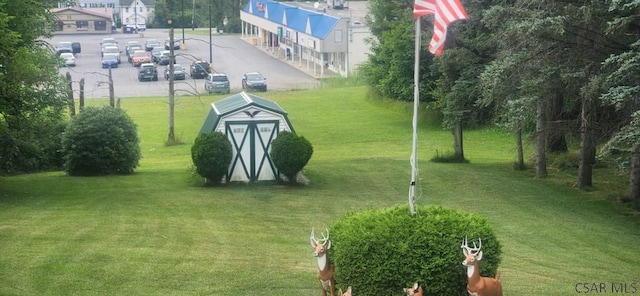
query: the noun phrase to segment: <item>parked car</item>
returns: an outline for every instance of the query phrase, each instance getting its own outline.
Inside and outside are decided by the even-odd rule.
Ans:
[[[126,52],[128,58],[128,62],[132,63],[132,57],[133,53],[137,50],[143,50],[141,46],[139,45],[131,45]]]
[[[102,51],[103,51],[103,57],[108,54],[113,55],[114,55],[117,57],[117,61],[119,65],[121,62],[121,53],[120,49],[116,46],[105,46]]]
[[[117,42],[116,39],[112,37],[104,37],[106,38],[102,38],[102,42],[100,42],[101,45],[114,44],[118,44],[118,40]]]
[[[173,67],[174,67],[173,71],[174,75],[174,80],[185,80],[186,78],[186,74],[184,68],[179,64],[174,64]],[[164,75],[165,79],[169,80],[170,69],[170,65],[167,65],[164,71]]]
[[[163,51],[158,61],[158,65],[169,65],[169,64],[171,60],[171,56],[170,51],[166,50],[164,51]],[[174,64],[176,63],[175,58],[173,58],[173,62]]]
[[[72,42],[60,42],[56,48],[57,55],[59,56],[63,53],[73,53]]]
[[[160,42],[158,40],[154,39],[148,39],[145,43],[145,50],[148,51],[152,51],[153,48],[159,46],[160,46]]]
[[[143,50],[137,50],[133,53],[132,58],[132,63],[134,67],[138,67],[143,63],[151,63],[151,58],[150,53],[147,52]]]
[[[141,63],[138,73],[138,79],[139,81],[143,81],[147,80],[150,81],[157,81],[158,79],[158,74],[156,65],[152,63],[143,63],[142,65]]]
[[[101,44],[101,50],[102,48],[101,56],[105,55],[104,54],[104,48],[108,46],[113,46],[117,47],[118,45],[117,41],[114,38],[110,37],[106,37],[108,38],[103,38]]]
[[[74,55],[78,53],[81,53],[81,46],[80,42],[72,42],[71,45]]]
[[[211,73],[206,76],[205,82],[205,90],[211,93],[219,93],[230,94],[230,83],[227,75],[223,73]]]
[[[120,59],[120,55],[115,53],[105,53],[101,60],[101,64],[103,69],[106,68],[118,68]]]
[[[134,40],[130,40],[129,42],[128,40],[125,46],[125,50],[128,51],[131,46],[139,46],[141,49],[142,47],[139,43],[138,41]]]
[[[199,60],[198,61],[194,61],[190,66],[190,76],[195,79],[206,78],[210,71],[210,65],[208,62]]]
[[[248,72],[243,74],[242,79],[242,88],[248,90],[256,90],[267,91],[267,86],[266,79],[261,73],[257,72]]]
[[[107,37],[102,39],[101,46],[109,45],[113,45],[117,46],[118,42],[114,39],[116,38],[108,37]]]
[[[60,53],[60,58],[62,58],[66,66],[72,67],[76,66],[75,57],[73,53],[71,52],[62,52],[64,53]]]
[[[180,40],[176,40],[174,39],[173,45],[173,49],[176,50],[180,50]],[[165,50],[169,50],[170,48],[170,38],[166,38],[164,46]]]
[[[152,58],[152,62],[157,63],[159,62],[161,56],[164,49],[162,46],[155,46],[151,51]]]

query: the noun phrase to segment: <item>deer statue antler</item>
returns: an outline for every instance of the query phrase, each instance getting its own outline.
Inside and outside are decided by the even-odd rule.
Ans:
[[[315,247],[318,243],[317,239],[315,237],[314,229],[313,227],[310,235],[310,240],[311,246],[315,248]]]
[[[326,237],[324,233],[320,233],[322,234],[322,239],[318,240],[315,236],[315,230],[316,229],[312,228],[310,239],[311,246],[315,248],[318,245],[323,245],[327,244],[328,241],[329,243],[329,247],[328,245],[327,249],[331,247],[330,246],[331,243],[329,239],[329,231],[330,230],[326,229],[327,234]]]
[[[463,252],[465,251],[469,253],[476,254],[477,254],[480,252],[482,245],[481,239],[479,239],[479,246],[476,245],[474,241],[473,245],[474,243],[474,248],[470,248],[468,245],[468,240],[466,236],[463,240],[462,246],[460,247],[464,249]]]
[[[467,237],[465,237],[461,246],[465,259],[462,264],[467,267],[468,284],[467,288],[469,295],[482,296],[502,296],[502,289],[498,273],[495,278],[483,277],[480,276],[479,262],[482,258],[482,253],[481,249],[482,245],[481,239],[479,239],[479,243],[477,246],[474,241],[474,248],[469,247]]]

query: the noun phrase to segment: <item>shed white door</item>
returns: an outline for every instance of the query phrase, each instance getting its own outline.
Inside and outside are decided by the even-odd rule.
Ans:
[[[277,170],[271,159],[269,154],[271,143],[277,136],[279,128],[279,120],[268,120],[266,121],[247,121],[227,122],[225,128],[227,136],[233,147],[233,155],[229,170],[229,174],[227,180],[248,182],[255,181],[276,180]]]

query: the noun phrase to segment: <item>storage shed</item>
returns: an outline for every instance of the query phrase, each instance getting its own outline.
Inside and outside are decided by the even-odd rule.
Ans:
[[[227,182],[233,182],[238,181],[242,182],[265,181],[277,180],[278,172],[269,154],[272,142],[277,136],[280,131],[295,132],[287,116],[287,112],[276,103],[246,92],[242,92],[230,96],[211,104],[211,108],[200,130],[198,135],[216,131],[225,134],[231,143],[233,150],[233,157],[226,178]]]

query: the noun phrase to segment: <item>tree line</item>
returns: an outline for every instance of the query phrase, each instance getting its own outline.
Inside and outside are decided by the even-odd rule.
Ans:
[[[640,39],[640,0],[565,0],[559,1],[537,0],[461,0],[471,18],[453,23],[449,28],[444,54],[436,59],[426,49],[433,27],[433,17],[421,17],[423,31],[419,85],[421,102],[442,114],[442,125],[454,131],[454,157],[463,158],[461,129],[480,125],[498,124],[511,130],[515,135],[518,154],[517,167],[524,168],[523,138],[530,134],[535,142],[535,172],[538,177],[547,177],[547,153],[568,152],[568,141],[580,142],[576,187],[587,188],[593,186],[593,167],[600,161],[609,160],[629,171],[628,197],[640,203]],[[369,0],[370,13],[365,20],[375,37],[372,41],[372,54],[368,62],[360,69],[368,84],[377,95],[402,100],[413,100],[413,47],[415,35],[411,0]]]
[[[157,0],[155,4],[154,16],[152,26],[160,28],[165,28],[169,27],[167,20],[172,20],[174,28],[183,28],[190,29],[208,27],[211,23],[211,27],[220,31],[238,33],[241,27],[240,12],[246,1],[240,0]]]

